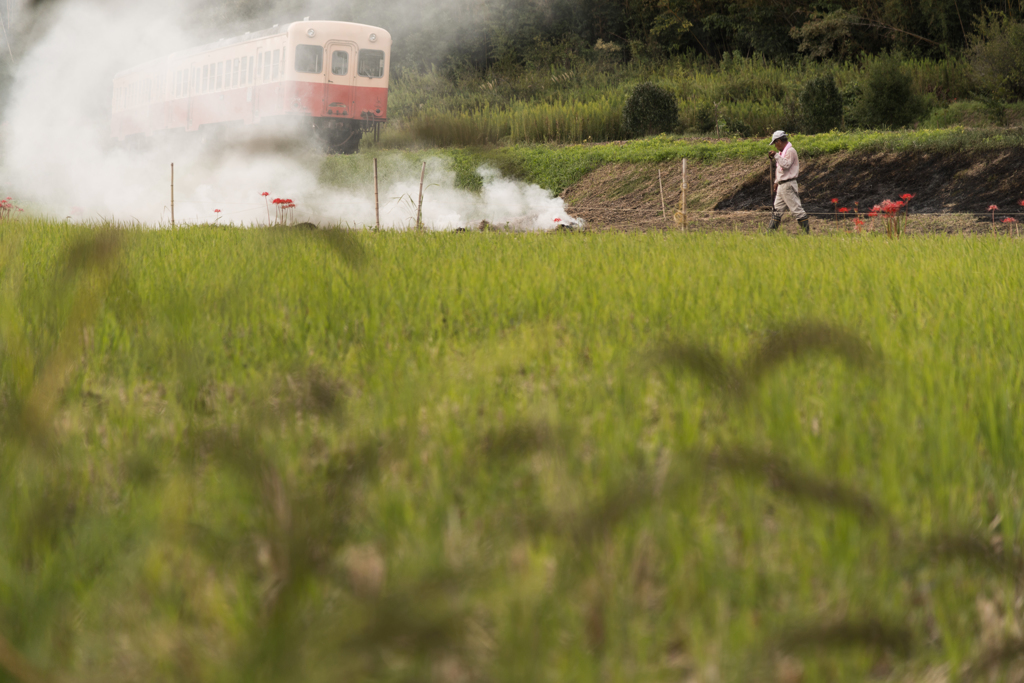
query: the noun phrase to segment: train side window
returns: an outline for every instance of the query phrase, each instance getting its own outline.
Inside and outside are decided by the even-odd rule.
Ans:
[[[240,84],[245,87],[248,75],[248,59],[245,57],[241,57],[241,67]]]
[[[181,96],[181,83],[182,79],[180,70],[175,73],[175,84],[174,97],[177,98]]]
[[[273,54],[273,60],[272,79],[277,80],[279,73],[280,64],[281,58],[280,50],[275,50]]]
[[[332,56],[331,69],[332,74],[338,76],[346,76],[349,70],[349,53],[346,51],[334,51]]]
[[[202,92],[206,93],[208,89],[209,75],[209,65],[204,65],[203,69],[202,84]]]
[[[232,87],[237,87],[239,83],[240,69],[240,59],[236,57],[233,61],[233,68]]]
[[[223,88],[224,62],[218,62],[216,65],[217,69],[216,86],[217,91]]]
[[[256,64],[257,71],[261,76],[262,79],[265,80],[265,75],[263,75],[264,67],[263,69],[263,64],[264,52],[260,51],[257,57]]]
[[[255,58],[251,56],[248,58],[249,74],[248,84],[251,85],[254,83],[255,72],[254,70]]]
[[[359,54],[358,75],[370,78],[383,78],[385,67],[385,52],[377,50],[361,50]]]
[[[297,45],[295,55],[295,70],[300,73],[318,74],[323,72],[323,48],[318,45]]]

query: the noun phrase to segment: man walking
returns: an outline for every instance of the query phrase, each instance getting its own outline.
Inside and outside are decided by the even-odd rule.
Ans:
[[[797,219],[799,225],[806,234],[810,233],[809,219],[801,204],[798,185],[799,161],[797,153],[784,131],[779,130],[772,135],[771,145],[776,148],[769,155],[776,165],[776,173],[774,189],[776,195],[771,222],[769,226],[769,230],[778,230],[782,220],[782,213],[787,207]]]

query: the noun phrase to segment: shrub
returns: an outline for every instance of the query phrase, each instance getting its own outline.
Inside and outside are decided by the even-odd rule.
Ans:
[[[821,133],[840,128],[843,122],[843,99],[832,75],[828,74],[815,79],[807,84],[800,97],[801,114],[804,132],[811,133]]]
[[[684,127],[688,132],[709,133],[715,129],[718,123],[719,117],[718,110],[714,103],[706,100],[702,100],[693,106],[687,108],[682,117]]]
[[[904,71],[895,59],[882,59],[872,67],[863,86],[856,118],[861,125],[873,128],[899,128],[909,125],[925,113],[923,100],[913,91],[911,76]]]
[[[1015,101],[1024,99],[1024,52],[1021,48],[1024,43],[1024,24],[1003,18],[998,15],[988,15],[981,20],[977,34],[972,41],[969,52],[969,58],[975,80],[980,89],[989,96],[1005,100]]]
[[[669,132],[675,128],[678,122],[678,104],[674,95],[653,83],[645,82],[635,87],[629,96],[623,109],[622,124],[625,134],[631,137],[637,137]]]

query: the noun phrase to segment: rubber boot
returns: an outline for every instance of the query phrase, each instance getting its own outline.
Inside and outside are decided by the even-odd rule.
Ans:
[[[798,221],[798,225],[804,230],[805,234],[810,234],[810,229],[809,218],[805,217],[804,219]]]
[[[771,221],[768,227],[769,231],[776,231],[778,230],[782,220],[781,214],[773,212],[772,216]]]

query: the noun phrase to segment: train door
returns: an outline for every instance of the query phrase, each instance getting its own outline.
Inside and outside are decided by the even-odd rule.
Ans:
[[[356,43],[337,41],[331,41],[326,44],[327,64],[325,71],[326,86],[324,92],[324,106],[333,112],[340,112],[342,116],[349,118],[357,117],[358,113],[355,106],[355,90],[354,83],[358,53]]]

